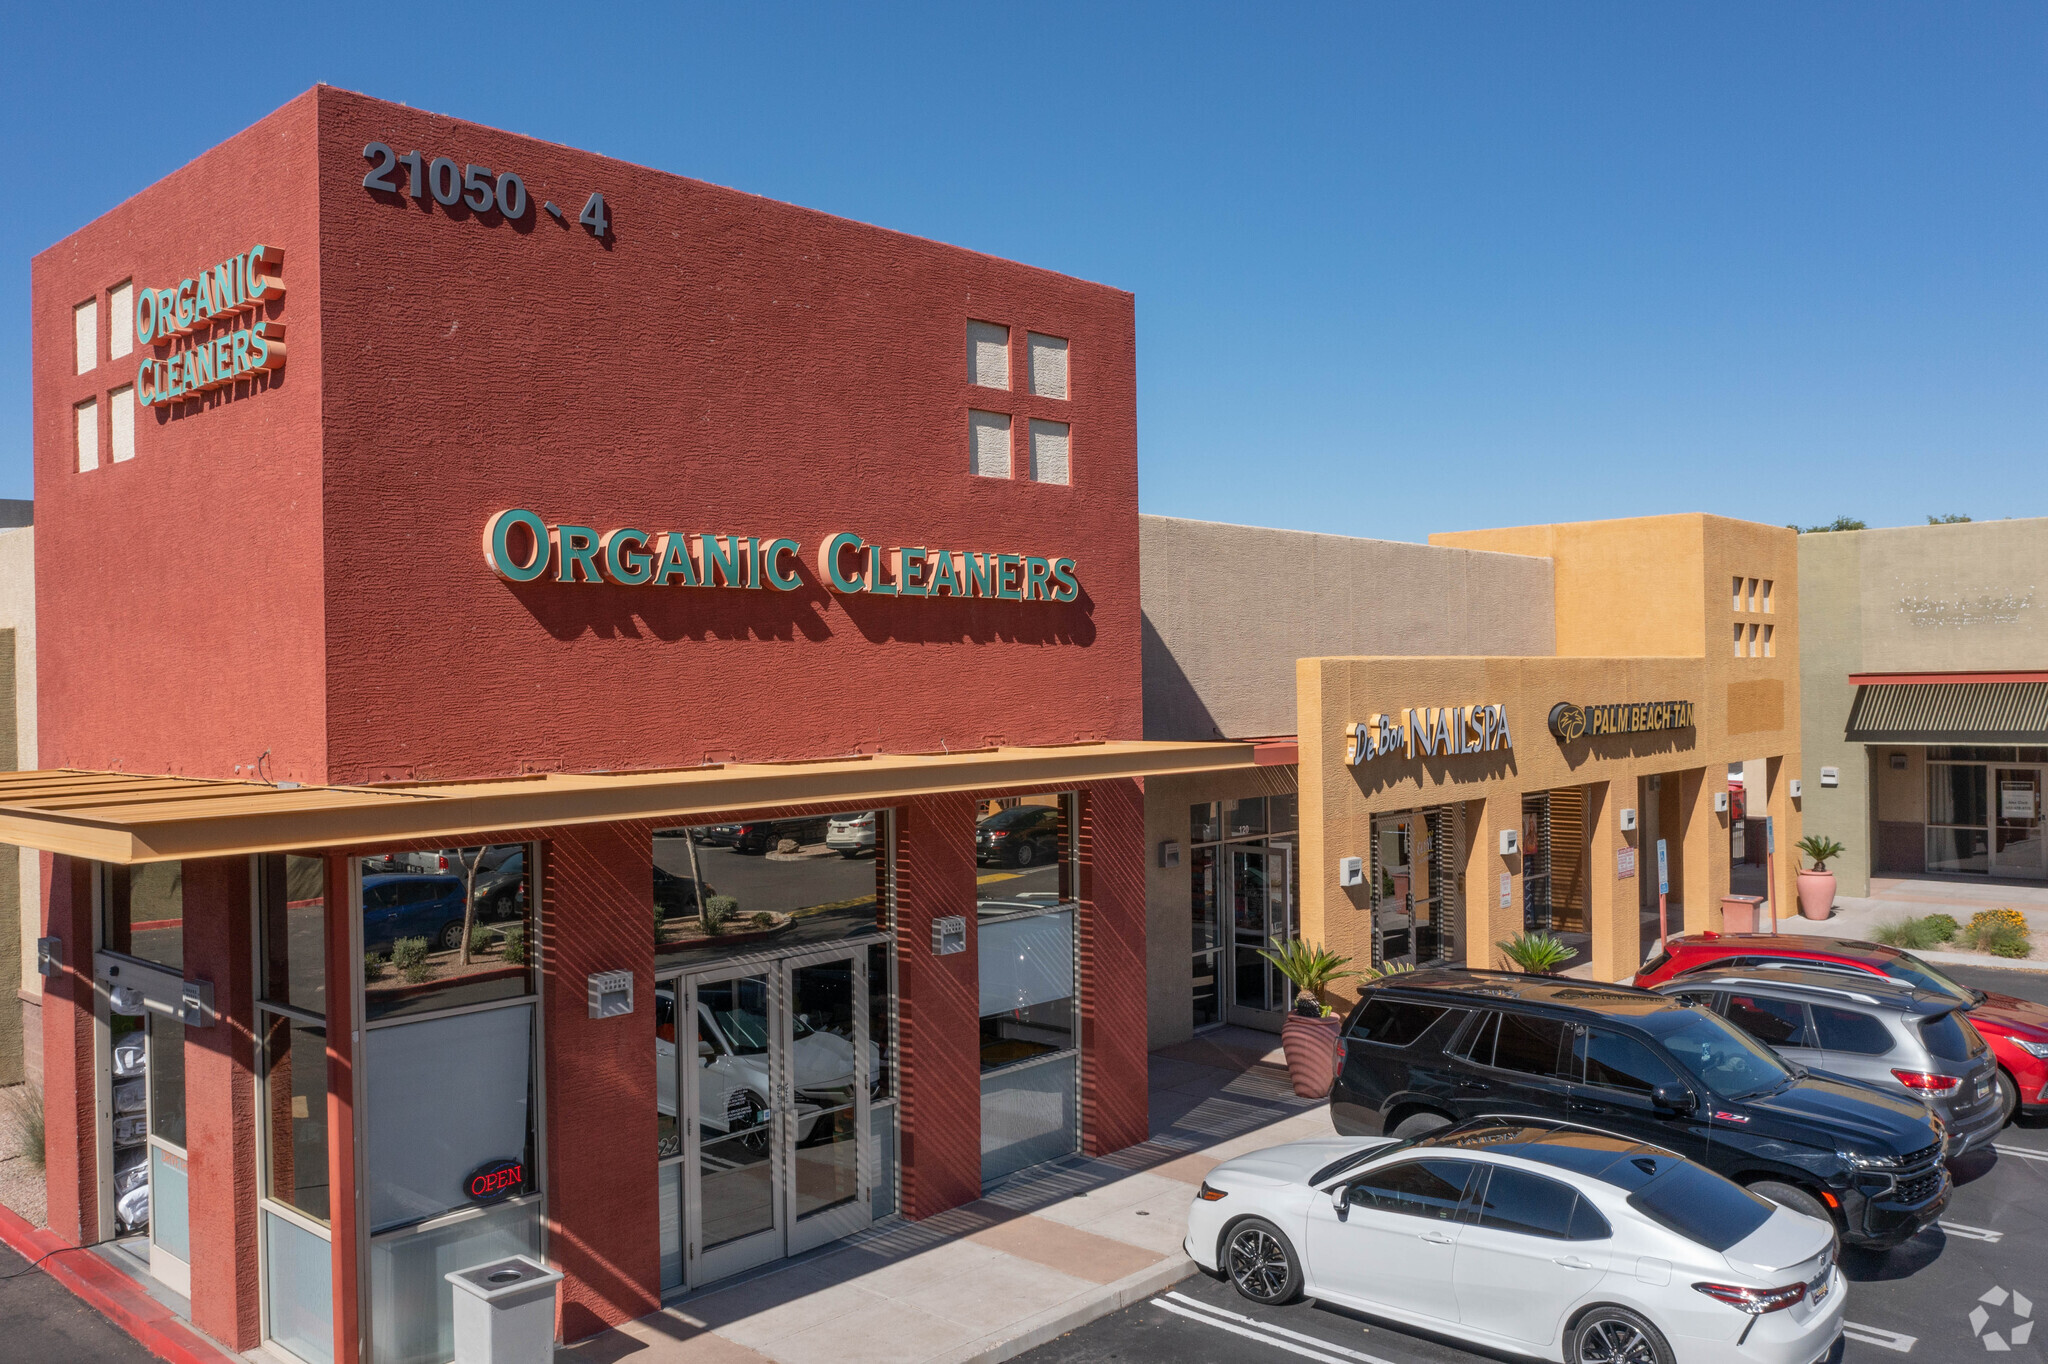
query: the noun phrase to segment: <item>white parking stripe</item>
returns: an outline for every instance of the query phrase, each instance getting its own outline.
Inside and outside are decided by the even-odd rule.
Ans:
[[[1993,1143],[1993,1149],[2001,1154],[2010,1155],[2040,1162],[2048,1162],[2048,1152],[2040,1151],[1998,1143]]]
[[[1900,1353],[1909,1353],[1917,1343],[1918,1338],[1846,1321],[1843,1324],[1845,1336],[1861,1343],[1871,1344]]]
[[[2003,1240],[2004,1232],[1970,1226],[1941,1219],[1937,1225],[1948,1235],[1965,1239],[1996,1243]]]
[[[1375,1356],[1357,1351],[1308,1335],[1220,1308],[1186,1296],[1176,1291],[1171,1291],[1165,1296],[1188,1307],[1262,1331],[1284,1337],[1367,1364],[1387,1364]]]
[[[1198,1323],[1256,1341],[1284,1351],[1328,1364],[1345,1364],[1343,1357],[1305,1348],[1274,1336],[1216,1319],[1162,1299],[1153,1299],[1152,1305]],[[1392,1361],[1376,1361],[1376,1364],[1392,1364]]]

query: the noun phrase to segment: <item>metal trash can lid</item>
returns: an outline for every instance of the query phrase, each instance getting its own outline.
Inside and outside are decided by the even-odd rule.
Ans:
[[[455,1287],[487,1302],[497,1303],[509,1297],[531,1298],[540,1289],[552,1290],[552,1285],[564,1278],[563,1274],[523,1255],[517,1255],[447,1273],[443,1277]]]

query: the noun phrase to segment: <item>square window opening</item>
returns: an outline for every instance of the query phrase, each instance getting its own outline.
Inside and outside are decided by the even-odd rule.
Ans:
[[[123,281],[109,292],[109,357],[117,359],[129,355],[133,348],[134,326],[133,281]]]
[[[91,372],[97,364],[97,341],[98,307],[96,298],[75,305],[74,311],[75,372],[81,375]]]
[[[88,399],[75,407],[76,455],[78,472],[92,471],[99,466],[99,441],[98,404],[97,399]]]
[[[1067,339],[1033,332],[1028,334],[1031,391],[1035,396],[1064,400],[1068,398],[1068,343]]]
[[[1032,419],[1030,423],[1030,477],[1033,482],[1064,485],[1071,483],[1070,454],[1070,427],[1068,423]]]
[[[1001,389],[1010,388],[1008,355],[1009,343],[1009,327],[1000,324],[971,320],[967,324],[968,365],[970,382],[977,386]]]
[[[970,467],[973,474],[981,477],[1007,479],[1012,478],[1011,417],[1003,414],[970,409]]]

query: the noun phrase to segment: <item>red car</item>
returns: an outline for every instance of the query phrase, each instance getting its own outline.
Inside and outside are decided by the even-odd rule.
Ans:
[[[1965,1001],[1970,1020],[1989,1043],[1999,1064],[2000,1101],[2007,1121],[2019,1110],[2029,1116],[2048,1116],[2048,1006],[1959,984],[1908,951],[1866,941],[1802,935],[1705,933],[1675,936],[1633,979],[1637,987],[1650,987],[1697,971],[1785,966],[1891,977]]]

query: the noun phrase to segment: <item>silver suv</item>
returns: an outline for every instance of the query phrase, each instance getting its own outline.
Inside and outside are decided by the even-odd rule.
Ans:
[[[1947,1159],[1990,1142],[2001,1124],[1996,1059],[1955,998],[1887,978],[1846,980],[1840,973],[1791,968],[1698,972],[1656,987],[1660,992],[1712,1010],[1768,1045],[1792,1065],[1874,1084],[1923,1099],[1947,1128]]]

